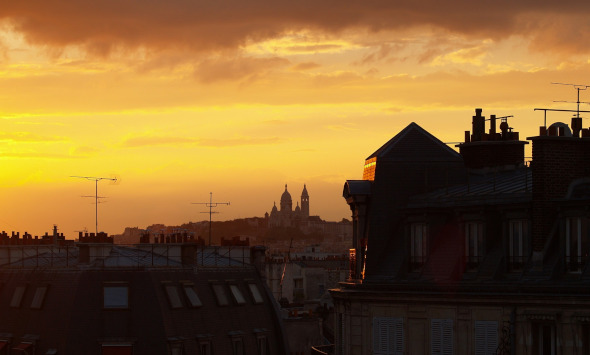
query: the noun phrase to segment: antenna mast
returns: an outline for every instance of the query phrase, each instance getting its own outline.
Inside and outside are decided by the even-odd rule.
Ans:
[[[95,218],[96,236],[98,236],[98,199],[103,197],[98,196],[98,182],[102,180],[107,180],[115,182],[117,181],[117,178],[98,177],[80,176],[71,176],[69,177],[76,178],[84,179],[88,180],[95,181],[95,195],[93,196],[81,196],[84,197],[94,197],[95,199]]]
[[[580,112],[588,113],[589,111],[580,110],[580,103],[589,103],[587,102],[580,102],[580,91],[585,90],[590,87],[590,85],[552,82],[551,84],[571,86],[577,90],[577,101],[575,102],[577,105],[577,110],[557,109],[539,108],[535,108],[534,111],[544,111],[544,126],[547,127],[547,111],[564,112],[575,112],[576,114],[572,120],[572,126],[574,121],[581,127],[581,119]],[[556,102],[569,102],[567,101],[553,101]]]
[[[217,207],[220,205],[230,205],[230,202],[213,202],[212,197],[212,192],[210,192],[210,201],[205,203],[191,203],[193,204],[197,204],[204,205],[209,208],[209,212],[200,212],[203,213],[209,213],[209,246],[211,246],[211,240],[212,220],[212,214],[216,213],[220,213],[218,212],[213,212],[212,209]]]

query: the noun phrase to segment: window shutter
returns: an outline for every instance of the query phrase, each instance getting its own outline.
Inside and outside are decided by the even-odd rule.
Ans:
[[[431,319],[431,353],[434,355],[453,355],[453,323],[452,319]]]
[[[442,347],[441,340],[442,336],[441,327],[441,320],[437,319],[432,319],[431,322],[431,353],[434,355],[438,355],[442,354]]]
[[[498,343],[498,323],[495,321],[475,321],[475,355],[491,355],[495,354],[497,349]]]
[[[442,342],[442,354],[445,355],[452,355],[453,353],[453,321],[449,319],[447,320],[443,320],[442,325],[442,333],[443,337]]]
[[[403,355],[403,318],[381,317],[373,317],[373,355]]]

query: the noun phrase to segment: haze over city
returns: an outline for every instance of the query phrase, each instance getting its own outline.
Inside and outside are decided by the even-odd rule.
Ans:
[[[94,201],[79,196],[94,194],[94,183],[69,176],[120,176],[121,184],[99,183],[99,195],[107,197],[99,207],[99,228],[109,233],[120,233],[127,225],[144,227],[153,223],[175,224],[206,219],[205,209],[190,202],[207,202],[211,191],[215,200],[232,203],[214,218],[220,220],[264,215],[280,197],[286,183],[295,198],[306,183],[313,206],[310,214],[336,221],[351,214],[341,196],[344,180],[360,178],[365,157],[413,121],[445,142],[461,141],[474,107],[484,107],[484,114],[510,115],[522,138],[537,134],[544,116],[532,108],[545,107],[554,100],[575,101],[575,89],[550,82],[588,84],[590,40],[589,4],[585,2],[498,2],[422,1],[418,3],[368,1],[353,3],[326,1],[320,3],[255,0],[222,2],[182,1],[127,3],[116,1],[35,1],[3,3],[0,13],[0,211],[0,229],[42,234],[56,224],[67,235],[94,225]],[[555,115],[549,119],[569,122],[569,114]],[[551,108],[573,108],[571,103],[552,103]]]

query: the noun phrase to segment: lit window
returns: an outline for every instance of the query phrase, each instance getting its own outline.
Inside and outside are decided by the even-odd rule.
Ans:
[[[580,272],[586,263],[588,254],[588,249],[587,222],[586,218],[576,217],[572,218],[566,218],[566,246],[565,253],[567,269],[571,272]]]
[[[249,282],[248,286],[251,294],[254,300],[254,303],[258,304],[263,303],[263,299],[261,294],[256,284],[250,283]]]
[[[373,158],[366,160],[364,165],[363,174],[363,180],[368,180],[373,181],[375,177],[376,166],[376,162],[377,158],[373,156]]]
[[[468,268],[471,269],[476,268],[480,262],[483,258],[484,254],[483,223],[468,222],[470,223],[465,223],[465,260]]]
[[[191,307],[201,307],[202,303],[199,298],[197,294],[193,285],[191,285],[185,284],[187,285],[183,285],[183,288],[185,295],[189,302]]]
[[[410,261],[412,270],[416,270],[420,268],[425,263],[428,256],[429,247],[428,238],[428,226],[423,223],[412,223],[410,229],[411,227],[410,242],[410,254],[411,258]]]
[[[522,268],[527,260],[530,253],[528,229],[528,220],[509,220],[509,258],[510,268],[514,270],[522,269]]]
[[[494,321],[475,321],[475,355],[495,355],[498,345],[498,322]]]
[[[403,318],[383,317],[373,317],[373,344],[374,354],[402,354],[404,350]]]
[[[44,299],[47,292],[48,287],[46,286],[40,286],[42,287],[37,287],[30,307],[32,309],[41,309],[43,305]]]
[[[182,308],[182,304],[178,291],[178,286],[168,284],[164,286],[168,299],[170,306],[175,309],[180,308]]]
[[[431,354],[436,355],[453,355],[453,319],[431,319]]]
[[[124,309],[128,308],[128,286],[103,286],[104,302],[104,309]]]
[[[217,302],[219,306],[227,306],[229,303],[225,290],[224,285],[220,284],[213,284],[212,286]]]
[[[24,286],[18,286],[16,287],[11,300],[10,307],[16,308],[20,308],[21,304],[26,288],[26,286],[22,285]]]
[[[241,291],[240,290],[237,285],[230,284],[229,286],[235,302],[240,305],[242,305],[246,303],[245,299]]]

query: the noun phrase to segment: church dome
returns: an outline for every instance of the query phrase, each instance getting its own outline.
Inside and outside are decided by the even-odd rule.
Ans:
[[[295,209],[295,212],[298,213],[301,211],[301,210],[298,203],[297,204],[297,205]]]
[[[287,190],[287,185],[285,185],[285,190],[281,197],[281,205],[286,204],[292,204],[292,199],[290,194]]]

